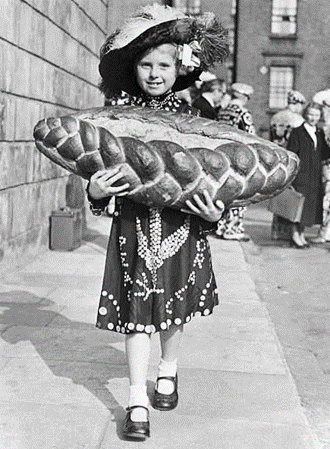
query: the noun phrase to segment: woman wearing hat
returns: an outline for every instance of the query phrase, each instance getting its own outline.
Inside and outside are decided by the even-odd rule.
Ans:
[[[98,214],[107,205],[111,196],[116,195],[116,208],[109,241],[102,292],[98,312],[97,327],[126,334],[126,351],[130,385],[128,405],[123,431],[124,437],[132,439],[144,439],[150,435],[146,386],[151,333],[160,332],[161,357],[152,405],[158,410],[172,410],[178,403],[177,357],[183,328],[193,317],[210,315],[218,301],[215,281],[205,231],[214,227],[222,215],[223,205],[221,201],[213,204],[208,194],[203,197],[195,196],[195,203],[187,201],[186,211],[177,211],[166,208],[149,208],[125,198],[128,184],[120,185],[121,174],[114,171],[98,172],[91,178],[88,189],[92,210]],[[212,13],[196,18],[191,18],[169,7],[154,5],[143,8],[140,14],[127,22],[122,29],[107,39],[101,50],[100,72],[102,77],[101,90],[106,93],[123,91],[129,94],[131,104],[149,108],[191,113],[186,104],[176,97],[175,92],[186,88],[197,79],[203,70],[227,56],[226,34]],[[196,212],[202,213],[203,218],[197,217]]]

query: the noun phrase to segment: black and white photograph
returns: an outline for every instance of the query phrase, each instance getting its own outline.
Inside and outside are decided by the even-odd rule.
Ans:
[[[330,449],[330,0],[0,0],[0,449]]]

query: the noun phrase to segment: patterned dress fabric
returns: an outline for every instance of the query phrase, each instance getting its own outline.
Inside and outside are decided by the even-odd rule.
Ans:
[[[211,262],[211,256],[206,232],[211,230],[216,224],[207,222],[199,217],[168,208],[150,208],[124,198],[116,198],[116,204],[107,253],[104,277],[96,324],[98,328],[126,334],[137,332],[152,333],[168,329],[172,324],[179,325],[189,322],[194,316],[206,316],[212,313],[214,306],[218,304],[217,290]],[[182,101],[172,94],[159,98],[142,96],[138,98],[131,97],[130,102],[137,105],[181,112]],[[92,201],[92,207],[95,213],[106,206],[110,198],[98,202]]]
[[[245,232],[243,220],[246,209],[246,207],[229,208],[218,223],[217,234],[218,235],[226,239],[239,239],[243,236]],[[230,125],[242,130],[251,134],[255,134],[255,129],[251,113],[245,108],[233,102],[229,104],[226,108],[219,111],[218,116],[218,120],[220,123]]]
[[[218,121],[223,124],[227,124],[252,134],[255,134],[256,131],[253,122],[252,116],[250,112],[245,108],[235,103],[231,103],[224,109],[220,109],[218,116]]]

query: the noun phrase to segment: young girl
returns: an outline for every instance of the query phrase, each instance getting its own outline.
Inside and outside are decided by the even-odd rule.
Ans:
[[[106,207],[112,195],[116,196],[116,205],[107,254],[104,279],[97,319],[97,327],[126,334],[126,349],[130,386],[128,406],[123,431],[124,437],[132,439],[144,439],[150,435],[147,391],[146,386],[151,333],[160,332],[161,356],[152,407],[161,410],[173,410],[178,402],[177,359],[183,327],[195,316],[209,315],[218,302],[208,243],[204,232],[216,226],[216,222],[221,218],[224,207],[220,200],[215,205],[206,191],[202,198],[195,194],[194,201],[186,201],[186,208],[183,212],[167,208],[149,208],[125,198],[128,191],[128,184],[119,185],[122,175],[117,169],[96,172],[90,179],[88,191],[92,212],[99,213]],[[130,104],[165,110],[182,112],[188,106],[176,97],[174,91],[187,88],[209,64],[219,61],[227,55],[225,32],[211,14],[200,19],[190,18],[172,8],[153,5],[143,9],[142,14],[129,21],[120,32],[108,38],[101,51],[100,73],[102,77],[101,90],[108,95],[112,91],[124,91],[130,95]],[[183,61],[188,70],[182,71]]]

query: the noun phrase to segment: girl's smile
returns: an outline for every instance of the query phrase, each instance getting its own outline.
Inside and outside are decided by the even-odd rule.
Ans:
[[[176,81],[177,75],[176,48],[171,44],[163,44],[144,54],[137,64],[136,69],[136,76],[139,87],[147,94],[153,96],[158,96],[169,92]]]

